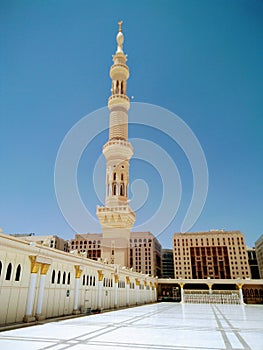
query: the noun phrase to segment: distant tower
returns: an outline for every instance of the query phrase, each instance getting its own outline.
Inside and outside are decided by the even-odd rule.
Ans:
[[[119,23],[119,31],[116,38],[117,44],[117,50],[113,58],[114,63],[110,69],[110,75],[112,82],[111,95],[108,100],[108,106],[110,113],[109,138],[108,142],[103,146],[103,153],[106,159],[106,198],[104,207],[97,207],[97,215],[102,227],[103,240],[102,247],[102,258],[107,260],[110,263],[119,264],[125,266],[129,266],[129,247],[130,231],[135,221],[135,214],[130,207],[128,197],[129,173],[129,161],[133,154],[133,150],[132,146],[128,141],[128,111],[130,107],[130,101],[126,94],[127,80],[129,77],[129,69],[126,63],[127,58],[123,51],[124,36],[122,32],[122,20]]]

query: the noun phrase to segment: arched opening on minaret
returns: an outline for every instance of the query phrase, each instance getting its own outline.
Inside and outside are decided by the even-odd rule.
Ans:
[[[112,187],[112,191],[113,195],[116,195],[117,193],[117,184],[115,183],[113,183]]]
[[[124,184],[121,184],[120,187],[120,196],[124,196]]]
[[[114,172],[113,175],[113,181],[116,181],[116,172]]]

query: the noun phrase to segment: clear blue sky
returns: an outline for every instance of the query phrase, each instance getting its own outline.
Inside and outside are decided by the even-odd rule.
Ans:
[[[152,1],[24,0],[0,0],[0,6],[1,148],[1,180],[0,225],[5,233],[19,233],[54,234],[70,239],[75,232],[67,223],[58,206],[54,188],[54,166],[59,147],[67,132],[83,117],[107,104],[111,84],[108,72],[116,46],[117,22],[122,18],[125,37],[124,49],[127,54],[131,75],[128,84],[128,94],[135,97],[133,101],[151,103],[165,108],[178,115],[192,130],[200,142],[207,160],[209,175],[209,191],[203,212],[190,231],[197,231],[214,229],[241,230],[245,235],[247,244],[251,246],[263,232],[263,11],[263,2],[259,0],[197,0]],[[153,140],[169,153],[176,164],[182,180],[182,201],[176,217],[158,238],[164,247],[171,247],[171,235],[179,230],[191,198],[192,188],[191,169],[177,145],[149,128],[130,127],[130,137]],[[86,150],[79,165],[79,188],[83,201],[94,216],[99,200],[91,188],[93,169],[108,135],[104,131]],[[148,184],[149,192],[146,204],[138,211],[137,218],[139,223],[153,216],[162,195],[159,189],[160,177],[150,165],[135,159],[131,162],[131,182],[141,177]],[[95,227],[87,227],[86,232],[94,232]],[[104,189],[104,173],[101,186]]]

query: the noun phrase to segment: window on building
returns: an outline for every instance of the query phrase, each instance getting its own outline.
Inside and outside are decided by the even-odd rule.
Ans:
[[[5,279],[8,280],[12,279],[11,278],[12,270],[12,265],[10,262],[7,268],[6,275]]]
[[[2,267],[2,262],[0,260],[0,275],[1,277]]]
[[[15,281],[19,281],[20,280],[21,270],[21,266],[20,263],[17,267],[16,271],[15,280]]]
[[[68,274],[67,284],[69,285],[70,283],[70,271]]]
[[[51,283],[54,284],[55,282],[55,270],[53,270],[52,273]]]
[[[66,281],[66,273],[64,270],[63,275],[62,284],[64,285]]]
[[[58,273],[57,282],[57,284],[60,284],[61,274],[60,270]]]

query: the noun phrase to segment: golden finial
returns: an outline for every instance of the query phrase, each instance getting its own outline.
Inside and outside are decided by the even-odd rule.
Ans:
[[[118,23],[119,27],[119,32],[122,32],[122,27],[123,21],[119,21]]]

